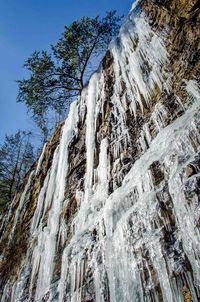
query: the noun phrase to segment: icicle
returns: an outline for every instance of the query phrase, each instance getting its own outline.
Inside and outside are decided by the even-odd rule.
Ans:
[[[68,158],[67,154],[69,145],[75,133],[78,118],[77,111],[78,113],[76,101],[71,106],[71,110],[63,128],[62,136],[61,138],[60,145],[55,152],[52,167],[49,183],[50,184],[53,177],[53,183],[55,188],[52,190],[52,186],[48,187],[51,191],[47,194],[46,198],[50,198],[52,200],[47,219],[46,225],[39,233],[38,238],[38,242],[34,250],[33,255],[33,262],[32,281],[34,278],[34,276],[38,270],[38,273],[35,300],[40,299],[49,291],[50,287],[51,281],[54,265],[54,258],[59,227],[59,220],[61,208],[61,205],[64,200],[65,184],[65,180],[68,170]],[[38,202],[40,201],[38,198]]]
[[[195,100],[199,102],[200,100],[200,89],[198,84],[195,80],[191,80],[187,82],[186,83],[186,89],[189,95],[192,99],[193,100]]]
[[[105,200],[108,194],[108,188],[109,166],[108,157],[107,152],[108,154],[107,148],[108,150],[108,145],[107,138],[104,138],[101,142],[99,157],[99,165],[97,171],[97,186],[98,187],[94,188],[95,194],[95,198],[99,198]]]
[[[158,131],[160,131],[162,127],[163,129],[165,126],[165,121],[166,121],[168,117],[168,113],[164,105],[160,103],[156,104],[156,105],[154,109],[154,111],[152,115],[152,119],[155,124]]]
[[[36,173],[37,176],[41,170],[41,165],[44,158],[46,146],[46,142],[43,147],[42,153],[41,154],[39,158],[36,170],[35,174]]]
[[[93,169],[94,163],[95,141],[95,128],[96,114],[95,110],[96,106],[98,89],[98,74],[95,74],[91,77],[88,88],[87,103],[87,108],[86,129],[86,145],[87,163],[86,167],[85,188],[85,202],[88,202],[88,199],[92,192],[91,192],[93,181]]]
[[[17,223],[19,223],[19,221],[20,217],[25,209],[26,203],[26,198],[28,201],[28,199],[30,192],[30,187],[31,183],[34,173],[34,171],[32,171],[29,176],[28,181],[23,192],[21,196],[17,210],[15,214],[15,217],[12,229],[9,236],[9,240],[11,241],[14,234]]]
[[[38,197],[37,206],[35,211],[34,214],[32,221],[31,228],[32,235],[38,226],[41,219],[42,213],[42,209],[43,211],[44,205],[45,195],[48,187],[49,181],[49,172],[48,172],[44,182],[44,184],[42,188]]]

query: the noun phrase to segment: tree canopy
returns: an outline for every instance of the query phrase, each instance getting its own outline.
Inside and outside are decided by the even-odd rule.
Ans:
[[[18,101],[24,102],[31,113],[34,120],[46,137],[48,134],[50,119],[56,115],[58,120],[62,119],[66,112],[70,102],[79,95],[81,91],[95,67],[99,57],[104,53],[110,40],[116,35],[119,29],[120,23],[122,17],[116,16],[116,10],[108,13],[102,20],[98,16],[94,18],[83,17],[80,21],[75,21],[70,25],[66,27],[60,39],[56,44],[51,46],[51,52],[43,51],[35,51],[30,58],[27,59],[24,66],[29,72],[29,78],[18,81],[19,88]]]
[[[10,202],[13,198],[21,183],[23,178],[30,168],[33,163],[35,159],[34,151],[30,139],[31,133],[22,131],[19,130],[16,134],[12,135],[6,135],[4,143],[0,147],[0,205]]]

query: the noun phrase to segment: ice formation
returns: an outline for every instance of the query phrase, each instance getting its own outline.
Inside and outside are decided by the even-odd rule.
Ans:
[[[91,78],[78,100],[71,105],[70,112],[63,128],[59,144],[55,150],[51,166],[48,170],[39,193],[31,222],[28,248],[16,278],[8,280],[4,287],[2,298],[2,302],[36,301],[83,302],[89,301],[104,302],[133,302],[148,301],[185,302],[185,293],[195,302],[200,300],[200,265],[199,202],[197,193],[199,184],[199,157],[200,139],[199,130],[200,112],[200,93],[196,79],[182,80],[180,88],[183,98],[178,94],[173,97],[176,110],[174,118],[164,99],[173,93],[173,76],[169,67],[169,57],[164,36],[158,34],[152,30],[147,18],[137,3],[132,9],[117,38],[111,43],[105,61]],[[66,192],[74,186],[73,181],[69,184],[73,160],[82,147],[75,148],[80,140],[84,139],[85,153],[85,173],[83,177],[83,185],[77,185],[73,196],[76,200],[77,209],[74,215],[68,217],[70,224],[64,217],[63,213],[70,204],[70,198],[66,198]],[[26,201],[29,197],[32,178],[40,174],[45,155],[46,145],[35,169],[30,175],[19,202],[18,209],[14,211],[15,200],[3,224],[7,225],[12,214],[14,218],[10,239],[11,241],[16,227],[26,210]],[[131,132],[130,124],[138,126],[149,105],[151,110],[136,134]],[[84,130],[84,134],[80,137],[80,124]],[[133,139],[138,149],[133,150]]]

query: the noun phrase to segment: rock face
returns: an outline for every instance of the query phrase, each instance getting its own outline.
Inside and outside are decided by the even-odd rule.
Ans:
[[[72,104],[66,123],[58,128],[50,141],[45,145],[40,158],[26,178],[8,211],[1,211],[1,221],[0,295],[3,302],[33,301],[84,302],[127,302],[152,301],[161,302],[200,301],[200,132],[200,92],[198,87],[199,71],[199,42],[200,32],[199,1],[171,0],[145,0],[133,3],[133,7],[116,40],[112,42],[98,71],[93,75],[77,101]]]

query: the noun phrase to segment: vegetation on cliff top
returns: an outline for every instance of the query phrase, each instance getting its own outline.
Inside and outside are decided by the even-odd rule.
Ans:
[[[51,132],[51,128],[55,127],[56,123],[60,121],[66,114],[69,105],[80,93],[92,72],[95,70],[100,58],[104,53],[110,41],[118,32],[120,25],[121,17],[117,16],[115,11],[107,13],[106,17],[100,19],[99,16],[93,18],[84,17],[79,21],[75,21],[70,25],[65,27],[65,30],[58,42],[51,46],[51,53],[35,51],[30,58],[27,59],[24,66],[29,72],[29,79],[18,80],[19,90],[18,101],[25,103],[28,109],[31,113],[32,117],[42,132],[45,140]]]

